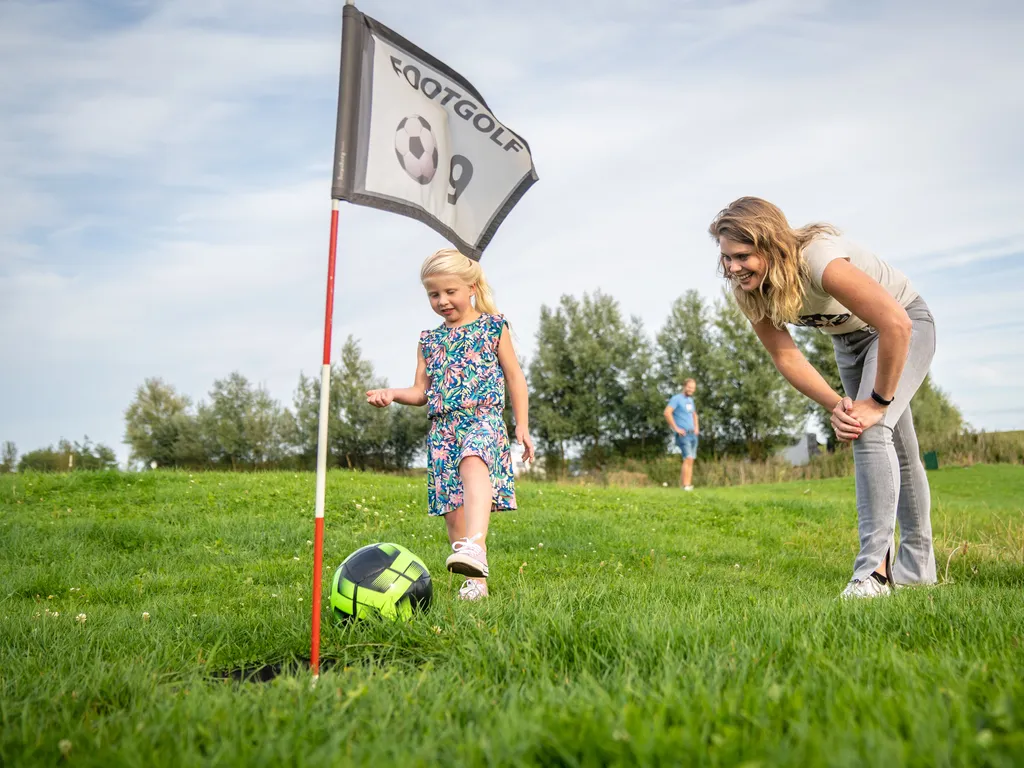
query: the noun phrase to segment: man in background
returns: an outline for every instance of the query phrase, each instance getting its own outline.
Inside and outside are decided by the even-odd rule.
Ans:
[[[693,491],[692,478],[693,466],[697,451],[699,430],[699,421],[693,399],[696,388],[695,379],[689,378],[684,381],[683,393],[672,395],[664,411],[666,421],[675,434],[675,441],[682,454],[682,462],[680,486],[686,491]]]

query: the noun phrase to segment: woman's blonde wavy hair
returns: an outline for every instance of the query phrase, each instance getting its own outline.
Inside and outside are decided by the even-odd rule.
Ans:
[[[448,275],[457,277],[468,286],[475,287],[475,306],[478,312],[489,314],[498,314],[491,290],[479,262],[470,259],[454,248],[446,248],[437,251],[425,260],[421,268],[420,276],[421,282],[432,276]]]
[[[767,263],[766,273],[756,291],[745,292],[734,284],[733,293],[740,308],[750,321],[755,323],[767,318],[776,328],[797,322],[804,298],[807,275],[807,266],[802,254],[803,249],[816,237],[824,234],[839,235],[838,230],[830,224],[816,223],[796,229],[791,228],[781,209],[771,203],[757,197],[743,197],[734,201],[716,215],[708,230],[718,244],[722,236],[752,247]],[[733,279],[725,268],[724,261],[720,259],[719,268],[722,275],[732,283]]]

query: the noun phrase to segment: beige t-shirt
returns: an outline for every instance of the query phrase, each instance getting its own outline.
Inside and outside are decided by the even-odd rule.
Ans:
[[[822,235],[816,237],[803,249],[803,255],[808,267],[809,278],[805,287],[805,295],[798,324],[815,328],[824,333],[832,335],[844,334],[864,328],[868,325],[825,291],[822,285],[822,276],[828,264],[836,259],[843,258],[875,280],[904,308],[910,305],[918,296],[905,275],[881,260],[877,256],[840,236]]]

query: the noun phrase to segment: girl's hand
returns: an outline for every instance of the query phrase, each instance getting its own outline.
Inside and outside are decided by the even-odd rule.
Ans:
[[[528,462],[533,460],[535,455],[532,441],[528,433],[528,429],[524,426],[520,425],[516,425],[515,433],[517,444],[524,446],[523,461]]]
[[[366,393],[367,397],[367,402],[372,405],[379,408],[387,407],[393,400],[393,393],[392,389],[378,389],[376,390],[371,390]]]
[[[851,412],[855,402],[849,397],[844,397],[833,407],[830,421],[838,440],[845,442],[849,442],[859,437],[865,427],[861,423]]]
[[[886,412],[886,408],[880,405],[870,398],[863,400],[854,401],[848,413],[860,423],[862,430],[867,429],[882,421]]]

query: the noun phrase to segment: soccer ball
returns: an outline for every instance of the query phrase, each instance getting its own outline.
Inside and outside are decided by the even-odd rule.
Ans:
[[[439,159],[437,144],[429,123],[423,118],[417,115],[412,115],[402,119],[398,125],[395,136],[395,149],[399,164],[413,180],[422,185],[429,184],[437,171]]]
[[[432,597],[432,583],[428,569],[417,556],[402,546],[391,543],[379,543],[365,546],[350,554],[333,575],[330,601],[334,615],[343,620],[378,615],[391,620],[409,620],[414,609],[427,610]]]

